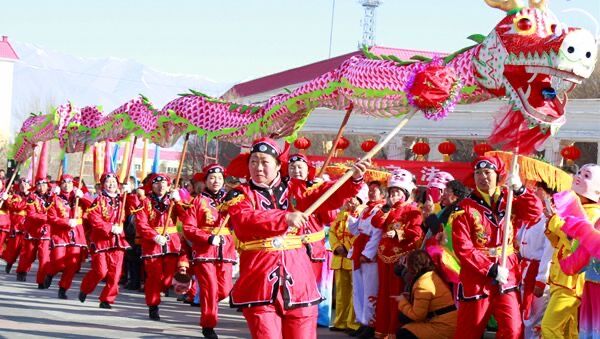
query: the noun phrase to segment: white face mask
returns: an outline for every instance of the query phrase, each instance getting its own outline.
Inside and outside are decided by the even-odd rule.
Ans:
[[[595,164],[587,164],[582,166],[578,173],[574,176],[573,181],[572,188],[574,192],[593,201],[598,202],[600,197],[600,166]]]

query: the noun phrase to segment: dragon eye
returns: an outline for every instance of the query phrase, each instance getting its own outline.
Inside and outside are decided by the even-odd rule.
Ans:
[[[526,18],[522,18],[518,20],[517,25],[518,29],[521,31],[527,31],[531,29],[532,27],[532,23],[530,19]]]
[[[586,54],[586,58],[589,58],[587,59],[591,58],[591,52],[587,51],[589,52],[586,52],[585,56]]]
[[[571,54],[575,52],[575,48],[571,46],[569,46],[567,50],[569,54],[570,53]]]

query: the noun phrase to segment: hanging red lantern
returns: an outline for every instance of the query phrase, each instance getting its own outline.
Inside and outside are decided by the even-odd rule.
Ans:
[[[450,161],[450,156],[454,153],[456,152],[456,146],[453,142],[449,141],[444,141],[438,145],[438,150],[442,155],[443,153],[443,161]]]
[[[340,150],[342,151],[348,148],[350,144],[350,141],[344,137],[342,136],[341,136],[337,143],[337,145],[336,150]]]
[[[581,151],[578,147],[574,145],[570,145],[562,149],[560,153],[563,157],[563,158],[567,159],[567,163],[569,164],[573,164],[581,155]]]
[[[362,142],[364,143],[361,144],[361,148],[364,152],[368,152],[372,150],[377,144],[378,143],[374,140],[372,139],[368,139]]]
[[[294,146],[298,149],[303,151],[307,149],[311,146],[311,140],[305,137],[300,137],[294,141]]]
[[[427,155],[430,151],[430,147],[428,143],[424,142],[421,141],[414,144],[412,148],[413,153],[419,156],[423,156]]]
[[[486,152],[493,151],[493,147],[487,143],[486,142],[482,142],[484,143],[476,144],[473,148],[474,152],[479,156],[481,156],[485,155]]]

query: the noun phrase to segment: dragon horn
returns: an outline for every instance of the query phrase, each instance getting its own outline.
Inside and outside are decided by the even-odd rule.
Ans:
[[[529,7],[534,8],[536,8],[543,11],[544,10],[546,9],[546,0],[529,0]]]
[[[514,10],[523,6],[520,0],[484,0],[488,6],[495,8],[497,8],[507,12]]]

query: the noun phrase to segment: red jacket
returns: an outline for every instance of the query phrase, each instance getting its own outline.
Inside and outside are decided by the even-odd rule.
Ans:
[[[221,226],[225,218],[219,211],[226,191],[221,191],[215,195],[208,192],[204,192],[193,199],[182,217],[183,227],[185,238],[192,243],[192,249],[191,256],[193,260],[203,262],[210,262],[219,261],[237,263],[234,239],[230,232],[228,225]],[[220,245],[215,246],[210,243],[215,236],[221,236],[221,241]]]
[[[8,203],[9,202],[5,201],[0,209],[0,231],[3,232],[10,232],[11,223],[10,220],[10,215]]]
[[[25,233],[25,221],[27,213],[27,196],[19,192],[12,195],[7,201],[10,212],[11,228],[11,234],[13,235],[17,233]]]
[[[240,275],[230,294],[230,303],[232,307],[249,307],[259,305],[271,304],[281,291],[285,309],[289,309],[317,304],[322,300],[310,262],[301,239],[314,236],[305,235],[307,230],[312,228],[288,229],[285,215],[294,210],[294,206],[308,206],[327,190],[334,182],[321,183],[310,188],[301,180],[278,180],[268,188],[259,187],[253,183],[241,185],[228,193],[227,205],[231,223],[240,242]],[[345,199],[357,195],[361,183],[350,181],[345,184],[321,206],[320,211],[332,210],[341,206]],[[309,216],[309,223],[317,222],[314,216]]]
[[[397,202],[387,213],[380,209],[371,221],[373,226],[382,230],[383,234],[378,247],[378,259],[387,264],[395,263],[410,252],[420,247],[424,236],[421,226],[423,220],[421,211],[410,203],[402,202]],[[391,230],[395,230],[395,237],[389,237],[385,234]]]
[[[50,226],[48,222],[48,209],[52,202],[52,198],[51,194],[41,195],[35,192],[30,194],[27,200],[27,215],[25,221],[26,235],[27,239],[41,239],[50,240]]]
[[[177,209],[173,208],[169,221],[166,220],[169,207],[171,201],[166,194],[162,199],[153,194],[149,195],[143,201],[139,209],[135,211],[136,221],[136,232],[140,239],[142,250],[142,258],[148,258],[162,256],[166,254],[174,254],[179,255],[181,250],[181,241],[175,225]],[[159,234],[166,236],[169,240],[163,248],[153,240]]]
[[[73,191],[67,196],[62,192],[58,195],[53,195],[52,202],[48,210],[48,222],[51,227],[51,245],[54,247],[72,246],[87,247],[87,244],[81,217],[86,208],[90,205],[89,201],[83,198],[79,199],[79,205],[81,209],[77,227],[71,228],[69,225],[69,219],[74,218],[75,209],[74,206],[76,198]]]
[[[490,290],[496,282],[490,271],[495,263],[500,264],[506,203],[507,190],[503,189],[491,207],[477,190],[459,203],[457,211],[453,213],[452,232],[453,247],[461,265],[460,278],[458,297],[462,300],[476,300],[489,295]],[[532,222],[538,219],[542,212],[542,206],[540,200],[532,193],[523,189],[514,195],[512,210],[513,225]],[[501,287],[502,292],[517,288],[521,278],[521,274],[517,256],[515,252],[513,240],[515,232],[513,228],[507,247],[507,267],[509,271],[508,283]]]
[[[122,202],[122,196],[118,194],[114,197],[111,197],[103,190],[87,211],[88,220],[92,228],[90,238],[90,247],[93,253],[101,252],[113,249],[126,249],[130,247],[126,241],[124,232],[118,235],[111,232],[114,224],[118,224],[123,227],[122,222],[118,219]]]

